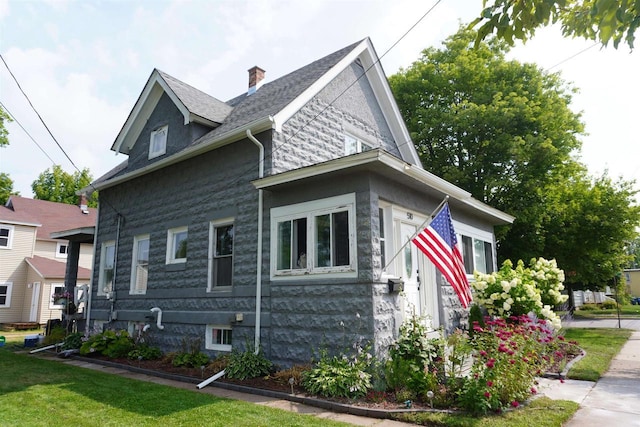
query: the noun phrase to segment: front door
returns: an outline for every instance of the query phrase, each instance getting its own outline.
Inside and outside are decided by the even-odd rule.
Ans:
[[[418,316],[422,316],[422,303],[420,281],[420,273],[418,251],[417,247],[409,241],[414,237],[416,230],[416,225],[403,222],[401,224],[401,243],[405,245],[402,251],[401,262],[401,276],[404,282],[405,304],[404,310],[406,319],[414,314]]]
[[[32,292],[30,310],[29,322],[38,322],[38,311],[39,313],[38,307],[40,299],[40,282],[34,282],[32,285]]]

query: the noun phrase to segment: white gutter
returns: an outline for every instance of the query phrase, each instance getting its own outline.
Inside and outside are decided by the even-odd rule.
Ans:
[[[256,355],[260,352],[261,310],[262,271],[263,241],[263,190],[258,188],[258,216],[257,245],[256,274],[256,301],[254,351]],[[262,143],[256,139],[248,127],[246,131],[247,138],[255,144],[259,149],[259,179],[262,179],[264,175],[264,147]],[[225,375],[226,371],[222,370],[211,377],[198,384],[196,388],[201,389],[216,380]]]

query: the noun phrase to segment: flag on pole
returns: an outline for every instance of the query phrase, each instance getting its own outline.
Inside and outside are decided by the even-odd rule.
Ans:
[[[444,206],[440,211],[433,219],[429,226],[419,233],[412,241],[435,265],[445,278],[453,287],[456,292],[463,307],[467,308],[472,300],[471,292],[464,268],[464,264],[461,253],[457,244],[457,238],[454,230],[448,205],[446,202]]]

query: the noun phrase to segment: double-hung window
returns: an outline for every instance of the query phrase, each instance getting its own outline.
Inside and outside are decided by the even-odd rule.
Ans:
[[[131,281],[130,294],[145,294],[147,289],[148,274],[149,268],[149,258],[150,238],[149,234],[134,236],[132,265],[131,272]]]
[[[209,275],[208,289],[210,290],[215,288],[228,287],[232,286],[233,272],[233,260],[234,230],[233,219],[222,220],[210,222]]]
[[[12,282],[3,282],[5,283],[0,283],[0,308],[6,308],[10,307],[12,288]]]
[[[487,237],[478,238],[463,234],[462,233],[459,240],[461,247],[466,274],[472,274],[476,271],[487,274],[494,272],[494,262],[493,245]]]
[[[166,125],[152,131],[150,135],[149,152],[148,158],[151,159],[164,155],[166,152],[166,144],[167,140],[168,126]]]
[[[168,264],[183,263],[187,261],[188,227],[183,227],[168,229],[167,242],[167,252],[166,263]]]
[[[64,293],[66,289],[64,283],[52,283],[51,286],[51,295],[49,301],[49,308],[52,309],[62,309],[65,307],[61,304],[55,304],[53,299],[53,295],[60,295]]]
[[[12,245],[12,241],[14,228],[13,226],[4,225],[0,225],[0,249],[11,249]]]
[[[272,277],[321,274],[339,277],[356,277],[355,193],[294,205],[271,209],[272,261]]]
[[[98,295],[104,295],[113,291],[114,276],[115,268],[115,241],[110,241],[102,244],[101,252],[99,276],[99,282]]]
[[[352,136],[348,134],[344,134],[344,141],[345,155],[348,155],[368,151],[373,149],[372,145],[358,138]]]

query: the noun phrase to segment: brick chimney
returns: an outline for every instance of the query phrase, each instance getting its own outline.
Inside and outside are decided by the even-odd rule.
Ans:
[[[256,92],[262,84],[265,75],[265,71],[256,65],[248,70],[249,74],[249,81],[248,96]]]

